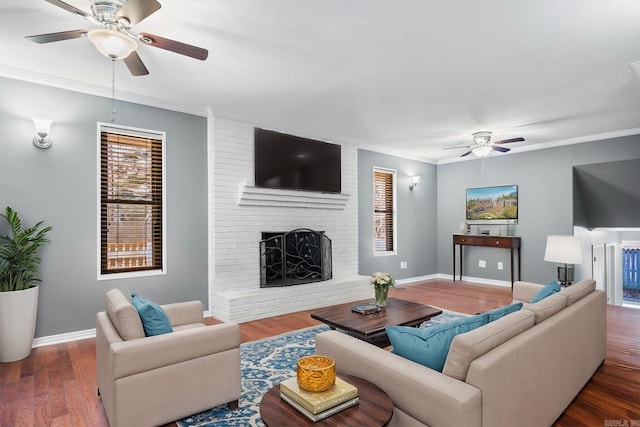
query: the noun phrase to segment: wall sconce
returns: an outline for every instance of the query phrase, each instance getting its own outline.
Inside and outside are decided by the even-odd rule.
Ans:
[[[32,118],[36,130],[36,134],[33,139],[34,145],[41,149],[45,149],[50,147],[53,141],[48,137],[52,120],[45,118]]]
[[[409,187],[411,191],[412,190],[416,187],[417,187],[420,179],[420,176],[411,176],[411,183]]]

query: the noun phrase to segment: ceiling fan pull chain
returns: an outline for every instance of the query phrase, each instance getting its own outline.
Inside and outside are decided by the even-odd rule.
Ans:
[[[110,120],[112,123],[115,122],[116,109],[115,108],[115,60],[116,59],[112,58],[112,114]]]

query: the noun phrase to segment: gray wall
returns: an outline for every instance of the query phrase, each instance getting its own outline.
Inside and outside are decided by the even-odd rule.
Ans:
[[[459,232],[460,223],[464,221],[465,209],[465,188],[472,187],[515,184],[519,186],[519,223],[514,228],[514,234],[522,238],[522,280],[545,283],[556,277],[556,264],[543,261],[547,235],[555,234],[566,235],[573,234],[573,166],[640,158],[640,135],[501,156],[494,154],[485,160],[485,180],[482,182],[482,159],[439,165],[437,169],[437,183],[438,273],[452,274],[452,234]],[[472,247],[465,250],[464,276],[509,281],[509,251],[496,249]],[[487,260],[487,268],[478,268],[479,259]],[[497,270],[497,261],[505,262],[505,270]]]
[[[111,109],[110,99],[4,78],[0,78],[0,128],[3,132],[0,142],[0,210],[9,205],[20,213],[25,227],[41,219],[55,228],[50,234],[51,243],[43,249],[40,276],[43,280],[40,292],[36,333],[37,337],[95,328],[95,313],[104,309],[104,292],[118,286],[126,293],[133,291],[159,303],[165,303],[196,299],[207,305],[207,211],[206,118],[117,101],[116,124],[166,132],[167,226],[167,275],[132,279],[97,281],[97,188],[97,122],[109,122]],[[30,142],[35,132],[30,117],[45,116],[53,119],[51,130],[53,145],[47,150],[40,150]]]
[[[436,238],[436,206],[434,202],[436,198],[436,166],[426,163],[364,150],[358,150],[358,180],[359,274],[370,275],[377,271],[389,272],[396,279],[424,276],[437,273]],[[397,186],[397,255],[373,257],[373,170],[374,166],[396,170]],[[409,189],[411,175],[421,175],[420,184],[413,190]],[[400,269],[400,261],[407,261],[407,269]]]

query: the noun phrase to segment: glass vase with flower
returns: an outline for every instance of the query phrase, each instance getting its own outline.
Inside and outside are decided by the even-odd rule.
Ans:
[[[395,286],[395,281],[391,275],[387,273],[380,272],[376,272],[371,276],[370,281],[374,288],[375,296],[375,302],[376,306],[383,308],[387,305],[387,301],[389,288]]]

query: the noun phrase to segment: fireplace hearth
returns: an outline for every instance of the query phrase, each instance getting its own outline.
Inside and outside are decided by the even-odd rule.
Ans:
[[[303,228],[285,232],[262,232],[262,240],[260,244],[260,288],[291,286],[322,281],[332,279],[332,255],[331,240],[321,231]]]

